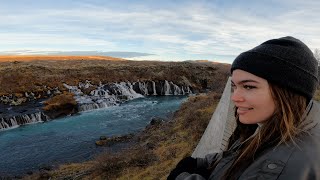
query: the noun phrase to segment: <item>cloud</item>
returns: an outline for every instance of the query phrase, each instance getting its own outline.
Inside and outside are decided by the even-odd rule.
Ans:
[[[126,58],[131,58],[147,56],[154,56],[155,54],[144,53],[136,52],[123,52],[111,51],[107,52],[99,51],[49,51],[29,50],[13,50],[11,51],[0,51],[0,54],[5,55],[91,55],[108,56]]]
[[[285,0],[280,2],[273,0],[269,1],[242,1],[236,2],[224,1],[219,4],[208,1],[188,1],[183,5],[169,1],[153,4],[148,1],[141,1],[137,3],[131,3],[124,0],[125,6],[119,0],[108,4],[79,1],[75,4],[57,7],[49,6],[25,9],[18,13],[19,9],[12,9],[16,11],[8,11],[9,7],[0,8],[0,51],[23,49],[61,51],[133,52],[142,52],[151,57],[173,57],[177,59],[203,58],[210,59],[225,57],[231,61],[235,56],[244,51],[250,49],[268,39],[289,35],[299,38],[312,48],[320,48],[320,39],[318,34],[320,5],[318,2],[311,1]]]
[[[109,52],[103,52],[103,55],[117,57],[127,58],[140,57],[155,55],[155,54],[144,53],[136,52],[123,52],[111,51]]]

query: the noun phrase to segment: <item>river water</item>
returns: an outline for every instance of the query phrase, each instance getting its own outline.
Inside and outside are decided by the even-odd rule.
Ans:
[[[70,116],[43,123],[32,124],[13,129],[0,132],[0,176],[22,175],[30,171],[35,171],[42,167],[53,166],[64,163],[77,162],[88,160],[92,158],[99,153],[109,148],[97,147],[94,142],[101,136],[107,136],[120,135],[137,132],[145,127],[153,117],[169,118],[179,108],[181,104],[186,98],[186,96],[151,96],[149,97],[141,98],[130,101],[117,106],[85,112],[78,115]]]

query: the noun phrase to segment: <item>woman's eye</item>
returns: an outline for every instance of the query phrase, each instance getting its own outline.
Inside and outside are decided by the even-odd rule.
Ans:
[[[256,88],[255,86],[245,85],[243,87],[248,90]]]

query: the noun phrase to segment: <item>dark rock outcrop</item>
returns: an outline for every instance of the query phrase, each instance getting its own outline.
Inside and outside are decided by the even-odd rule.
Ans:
[[[99,141],[98,139],[95,143],[97,146],[111,146],[116,143],[126,142],[130,140],[134,137],[134,134],[129,134],[121,136],[115,136],[109,137],[101,136]]]
[[[157,117],[153,117],[150,122],[149,125],[152,126],[159,125],[163,123],[164,121],[165,123],[165,120],[161,118]]]

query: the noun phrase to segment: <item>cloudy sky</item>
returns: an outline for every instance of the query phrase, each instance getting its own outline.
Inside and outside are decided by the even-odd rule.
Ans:
[[[67,0],[0,0],[0,54],[88,54],[109,55],[137,59],[174,61],[200,59],[231,63],[238,54],[255,46],[269,39],[290,35],[302,40],[313,50],[320,47],[320,1],[302,0],[240,0],[236,1],[224,0],[199,0],[195,1],[165,0],[160,1],[144,0],[79,0],[75,1]]]

